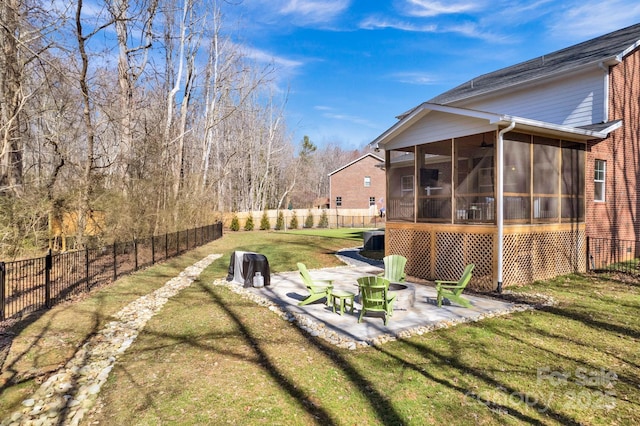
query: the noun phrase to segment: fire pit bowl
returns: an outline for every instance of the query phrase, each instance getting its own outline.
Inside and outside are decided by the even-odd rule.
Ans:
[[[396,294],[396,300],[394,304],[394,311],[406,311],[413,307],[415,302],[415,287],[413,284],[405,283],[390,283],[389,287],[389,291]]]

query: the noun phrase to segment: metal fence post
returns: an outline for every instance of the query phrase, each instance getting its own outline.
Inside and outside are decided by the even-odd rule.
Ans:
[[[89,249],[85,247],[85,274],[86,284],[87,292],[90,288],[89,273],[90,268],[89,267]]]
[[[135,264],[134,269],[136,272],[138,269],[138,255],[137,240],[135,237],[133,242],[134,248],[134,259],[135,257],[134,266]]]
[[[168,257],[168,233],[165,233],[165,261]]]
[[[6,276],[6,266],[5,262],[0,262],[0,321],[5,321],[5,306],[6,298],[5,294]]]
[[[189,248],[189,230],[186,230],[186,250],[190,249]]]
[[[115,282],[117,279],[117,259],[116,242],[114,242],[113,247],[113,281]]]
[[[152,261],[152,265],[155,264],[155,236],[152,235],[151,238],[151,243]]]
[[[588,235],[586,238],[586,257],[587,257],[586,261],[587,267],[587,271],[592,270],[592,268],[590,262],[592,255],[591,257],[590,246],[590,238]]]
[[[51,308],[51,285],[50,272],[52,268],[52,256],[51,249],[49,249],[47,254],[45,257],[45,305],[47,308]]]

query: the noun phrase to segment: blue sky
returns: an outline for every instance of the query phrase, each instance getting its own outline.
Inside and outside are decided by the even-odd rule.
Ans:
[[[278,66],[277,83],[282,92],[288,89],[287,122],[296,143],[306,134],[318,145],[333,143],[347,149],[362,148],[395,122],[395,116],[429,99],[478,75],[529,59],[640,22],[640,3],[636,0],[531,0],[440,0],[246,0],[224,8],[227,17],[240,18],[242,39],[238,40],[256,60],[272,60]]]

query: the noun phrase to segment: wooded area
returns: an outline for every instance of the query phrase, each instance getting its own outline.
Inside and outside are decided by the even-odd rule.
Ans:
[[[285,118],[286,96],[276,85],[277,65],[256,61],[246,54],[236,37],[242,30],[242,23],[225,23],[224,8],[237,7],[231,3],[206,0],[100,0],[94,1],[2,0],[0,10],[0,256],[14,258],[39,251],[47,246],[49,222],[71,212],[78,218],[75,239],[76,248],[95,243],[127,240],[212,223],[223,212],[285,207],[290,200],[298,208],[311,207],[315,198],[328,196],[328,173],[363,153],[343,150],[331,143],[320,149],[306,136],[303,141],[293,141]],[[89,239],[84,227],[95,211],[104,216],[103,233]]]

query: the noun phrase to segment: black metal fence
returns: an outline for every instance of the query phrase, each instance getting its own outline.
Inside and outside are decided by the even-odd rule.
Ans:
[[[87,291],[95,287],[113,282],[122,276],[178,255],[184,252],[222,237],[222,222],[206,226],[123,243],[116,243],[106,247],[56,254],[49,253],[45,257],[9,262],[0,262],[0,321],[17,318],[38,310],[51,307],[60,302]]]
[[[588,266],[590,270],[597,272],[605,271],[612,272],[619,272],[636,275],[640,275],[640,241],[612,239],[587,237]]]

